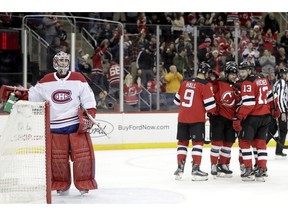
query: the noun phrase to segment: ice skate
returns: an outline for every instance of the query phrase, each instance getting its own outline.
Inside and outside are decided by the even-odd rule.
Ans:
[[[254,173],[251,167],[245,167],[245,170],[243,174],[241,174],[242,181],[255,181],[255,178]]]
[[[65,196],[69,195],[69,189],[65,190],[57,190],[57,194],[60,196]]]
[[[88,193],[90,191],[88,190],[79,190],[80,194],[83,195]]]
[[[213,177],[215,179],[217,175],[217,168],[216,164],[212,164],[211,167],[211,174]]]
[[[204,181],[208,180],[208,173],[201,171],[199,165],[195,164],[192,167],[192,181]]]
[[[268,177],[267,172],[267,167],[266,169],[260,168],[259,168],[257,172],[255,174],[256,181],[265,182],[265,178]]]
[[[230,167],[226,164],[218,164],[217,167],[217,177],[231,178],[232,177],[232,173],[234,173],[228,168]]]
[[[241,175],[244,174],[245,170],[245,165],[244,164],[240,164],[240,171]]]
[[[280,160],[287,159],[287,154],[285,153],[276,153],[275,155],[275,159]]]
[[[182,178],[182,176],[184,172],[185,161],[183,159],[179,165],[178,163],[178,168],[177,169],[174,173],[175,177],[175,180],[181,180]]]

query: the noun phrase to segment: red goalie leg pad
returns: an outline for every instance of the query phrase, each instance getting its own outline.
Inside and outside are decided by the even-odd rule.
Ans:
[[[68,135],[58,134],[53,134],[52,132],[52,190],[59,190],[64,191],[70,188],[71,182],[70,164],[69,161],[69,137]]]
[[[94,152],[90,135],[89,133],[73,133],[69,135],[71,147],[71,158],[73,162],[73,175],[75,187],[79,190],[86,190],[97,189],[98,187],[95,178],[95,161]]]

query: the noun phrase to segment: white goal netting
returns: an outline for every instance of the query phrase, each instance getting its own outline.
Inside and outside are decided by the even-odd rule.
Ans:
[[[49,185],[50,185],[47,171],[50,166],[46,166],[47,157],[46,156],[46,148],[47,136],[46,132],[47,126],[47,119],[45,102],[38,102],[18,101],[13,107],[12,111],[1,134],[0,141],[0,203],[42,203],[51,202],[51,192],[49,192]]]

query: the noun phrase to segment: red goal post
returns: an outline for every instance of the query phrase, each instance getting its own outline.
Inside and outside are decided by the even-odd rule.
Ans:
[[[6,122],[4,129],[0,133],[0,203],[51,203],[51,146],[50,121],[49,102],[32,102],[20,100],[14,104],[13,108]]]

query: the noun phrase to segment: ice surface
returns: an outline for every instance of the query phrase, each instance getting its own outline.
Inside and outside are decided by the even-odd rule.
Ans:
[[[269,211],[275,213],[280,210],[282,215],[287,215],[287,208],[285,205],[288,194],[288,160],[276,160],[274,152],[275,147],[268,148],[268,177],[266,182],[243,182],[240,178],[240,172],[238,160],[238,148],[233,148],[230,168],[233,172],[233,177],[229,179],[221,178],[213,179],[209,173],[209,180],[204,182],[195,182],[191,181],[191,147],[190,147],[184,174],[182,181],[176,181],[173,174],[177,167],[176,162],[176,149],[121,150],[111,151],[95,151],[96,163],[96,178],[99,188],[81,196],[79,192],[75,189],[74,185],[71,186],[70,194],[66,196],[60,196],[53,192],[52,195],[52,203],[57,204],[95,204],[88,207],[80,205],[61,205],[61,210],[66,209],[75,215],[85,215],[83,212],[89,209],[87,214],[104,215],[178,215],[182,214],[191,215],[198,213],[202,215],[260,215],[258,214],[268,215]],[[209,154],[210,148],[204,148],[201,169],[210,173],[210,159]],[[59,208],[59,205],[52,205],[54,210]],[[275,206],[279,203],[278,207]]]

